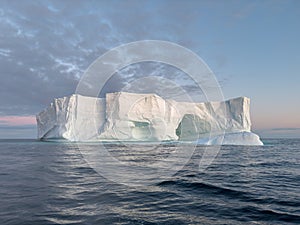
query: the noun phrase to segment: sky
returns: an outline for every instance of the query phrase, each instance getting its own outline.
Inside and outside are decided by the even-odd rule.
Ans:
[[[35,115],[42,110],[55,98],[72,94],[84,72],[93,61],[110,49],[129,42],[144,40],[161,40],[173,42],[188,48],[200,56],[212,70],[220,83],[225,99],[241,96],[251,97],[251,117],[254,131],[264,137],[300,137],[300,43],[300,1],[276,0],[227,1],[175,0],[98,1],[70,0],[39,1],[31,0],[22,1],[12,0],[6,1],[0,0],[0,138],[36,138],[36,128]],[[183,79],[184,74],[166,66],[153,63],[147,63],[126,68],[113,76],[106,88],[106,92],[117,91],[133,82],[132,73],[143,73],[159,75],[168,79],[172,79],[188,89],[192,87],[191,83]]]

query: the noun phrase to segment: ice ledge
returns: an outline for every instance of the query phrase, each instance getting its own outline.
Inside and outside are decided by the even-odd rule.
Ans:
[[[243,131],[242,132],[230,133],[226,133],[222,135],[213,136],[209,138],[199,139],[196,144],[205,145],[243,145],[258,146],[263,145],[263,143],[260,139],[259,136],[251,132]]]
[[[106,98],[96,98],[78,95],[72,95],[68,97],[59,98],[55,99],[47,108],[37,115],[38,134],[38,138],[43,140],[56,139],[64,139],[70,141],[100,141],[104,140],[117,141],[171,141],[175,140],[184,141],[194,141],[199,139],[198,143],[213,145],[223,144],[236,145],[261,145],[262,143],[257,135],[251,133],[250,108],[250,99],[246,97],[241,97],[221,102],[195,103],[187,102],[177,102],[173,100],[166,100],[155,94],[138,94],[132,93],[118,92],[106,94]],[[221,133],[223,133],[226,132],[223,142]]]

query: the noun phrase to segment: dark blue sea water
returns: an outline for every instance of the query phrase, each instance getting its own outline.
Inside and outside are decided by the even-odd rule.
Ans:
[[[110,181],[100,175],[88,165],[74,144],[41,142],[31,140],[0,140],[0,225],[41,224],[146,224],[300,224],[300,139],[270,139],[263,140],[266,146],[223,146],[215,160],[205,171],[199,172],[198,165],[204,147],[198,145],[190,162],[172,177],[149,186],[131,187]],[[139,155],[135,157],[135,152],[124,152],[122,148],[115,145],[106,146],[117,157],[123,157],[128,154],[131,161],[149,160],[149,151],[145,151],[143,156]],[[96,148],[98,145],[82,144],[81,148]],[[164,145],[164,149],[172,151],[173,145]],[[143,149],[143,145],[138,145],[136,151]]]

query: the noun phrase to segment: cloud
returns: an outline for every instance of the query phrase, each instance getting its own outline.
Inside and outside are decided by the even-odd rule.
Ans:
[[[0,78],[1,82],[0,97],[0,116],[7,115],[23,116],[36,114],[51,102],[53,98],[69,95],[73,93],[80,78],[88,66],[97,58],[108,50],[121,44],[143,39],[158,39],[176,42],[190,48],[199,47],[197,35],[195,28],[201,15],[197,1],[191,1],[187,3],[180,1],[100,1],[60,1],[0,1]],[[190,90],[194,89],[200,92],[189,79],[180,72],[166,66],[150,67],[145,71],[153,76],[160,76],[173,81]],[[120,90],[142,75],[132,75],[142,70],[145,66],[133,68],[119,72],[106,87],[106,91]],[[208,7],[203,2],[203,10]]]
[[[9,49],[0,49],[0,55],[6,57],[10,56],[11,50]]]
[[[257,7],[257,3],[255,2],[251,2],[247,4],[246,4],[242,6],[241,6],[233,12],[232,16],[237,19],[243,19],[251,15],[251,14],[255,9]]]
[[[102,98],[106,92],[111,92],[120,91],[140,93],[155,93],[164,98],[169,99],[173,99],[179,101],[191,101],[192,99],[200,101],[202,100],[204,101],[206,100],[200,87],[185,73],[179,69],[170,65],[158,62],[141,62],[143,63],[133,64],[128,66],[119,71],[111,77],[111,78],[107,83],[101,93]]]

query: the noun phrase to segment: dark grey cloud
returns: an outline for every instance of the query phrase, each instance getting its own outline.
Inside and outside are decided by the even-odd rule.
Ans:
[[[81,76],[87,67],[98,57],[109,49],[128,42],[146,39],[159,39],[173,41],[191,48],[195,44],[191,35],[193,31],[193,24],[200,15],[196,7],[197,1],[191,1],[187,3],[179,1],[128,1],[15,1],[0,1],[0,78],[1,82],[0,97],[0,115],[28,115],[35,114],[46,106],[54,98],[72,94]],[[116,74],[105,87],[105,92],[120,90],[125,86],[149,72],[153,75],[162,76],[182,84],[187,89],[200,91],[182,73],[167,66],[154,66],[139,66],[135,65]],[[143,69],[145,74],[132,76]]]

